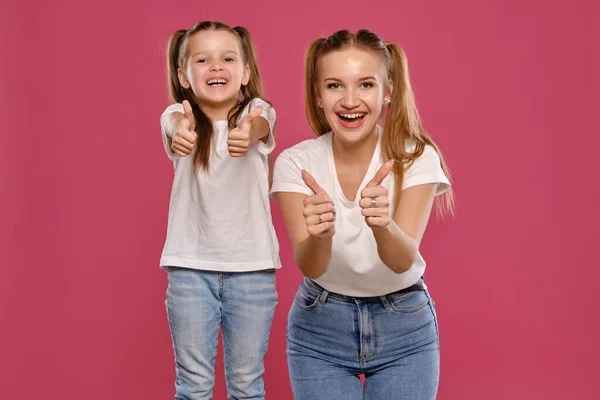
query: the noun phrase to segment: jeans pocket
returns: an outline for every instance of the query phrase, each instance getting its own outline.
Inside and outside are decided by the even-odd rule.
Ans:
[[[319,299],[320,295],[315,289],[308,287],[306,283],[302,282],[295,296],[295,304],[306,311],[314,309],[319,303]]]
[[[407,313],[411,313],[419,311],[427,307],[430,303],[430,298],[426,295],[425,291],[414,291],[403,294],[394,296],[395,295],[389,296],[390,308],[395,312]]]

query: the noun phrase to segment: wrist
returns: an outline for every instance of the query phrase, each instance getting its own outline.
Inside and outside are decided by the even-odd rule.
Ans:
[[[380,239],[384,239],[393,236],[392,224],[391,220],[390,222],[387,226],[383,227],[375,226],[371,226],[371,228],[376,240]]]

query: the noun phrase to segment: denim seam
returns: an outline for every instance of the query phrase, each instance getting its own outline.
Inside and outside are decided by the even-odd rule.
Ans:
[[[432,315],[436,329],[436,340],[438,347],[438,353],[440,348],[439,339],[439,327],[437,321],[436,313],[433,310],[432,301],[430,296],[426,291],[425,293],[429,300],[428,305],[429,305],[429,309]]]
[[[354,300],[355,304],[357,308],[358,317],[359,335],[359,362],[360,368],[362,373],[364,373],[363,354],[363,337],[362,314],[360,308],[360,306],[357,300]]]
[[[391,308],[394,312],[403,313],[412,313],[417,312],[423,309],[429,305],[431,301],[426,291],[424,291],[427,297],[427,301],[424,303],[414,307],[404,308],[400,308],[395,306],[393,299],[391,299],[390,304]],[[417,292],[412,292],[415,293]]]

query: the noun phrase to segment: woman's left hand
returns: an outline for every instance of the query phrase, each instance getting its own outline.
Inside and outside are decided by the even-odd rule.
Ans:
[[[386,228],[390,223],[389,206],[388,189],[380,185],[390,172],[393,166],[394,160],[387,160],[377,172],[373,178],[367,184],[361,192],[361,197],[359,204],[362,209],[362,214],[365,218],[367,225],[373,229]]]

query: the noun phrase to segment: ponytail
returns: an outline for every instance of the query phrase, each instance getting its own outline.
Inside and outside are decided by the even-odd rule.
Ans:
[[[261,77],[253,41],[251,36],[248,30],[241,26],[236,26],[231,30],[239,36],[242,50],[242,54],[249,68],[250,76],[248,83],[242,86],[241,89],[242,98],[236,107],[235,107],[230,111],[229,120],[229,126],[232,130],[236,125],[243,111],[250,101],[255,98],[262,98],[263,94]]]
[[[317,72],[317,63],[326,42],[326,38],[319,38],[312,43],[307,51],[305,58],[305,78],[304,82],[305,102],[305,112],[311,130],[320,136],[330,131],[331,129],[323,111],[317,104],[317,89],[316,87],[318,79]]]
[[[414,94],[410,82],[407,58],[401,47],[394,43],[387,41],[386,46],[390,61],[388,71],[388,75],[393,84],[392,97],[384,125],[382,140],[382,156],[384,160],[395,159],[393,170],[395,178],[395,192],[393,210],[395,211],[399,203],[402,190],[404,171],[413,164],[416,159],[422,155],[426,145],[433,147],[440,159],[441,167],[446,176],[450,180],[450,172],[438,147],[423,128],[416,104]],[[443,203],[436,199],[437,205],[436,210],[439,216],[447,213],[454,214],[453,199],[453,193],[450,188],[443,196]],[[411,152],[406,151],[414,145]]]

